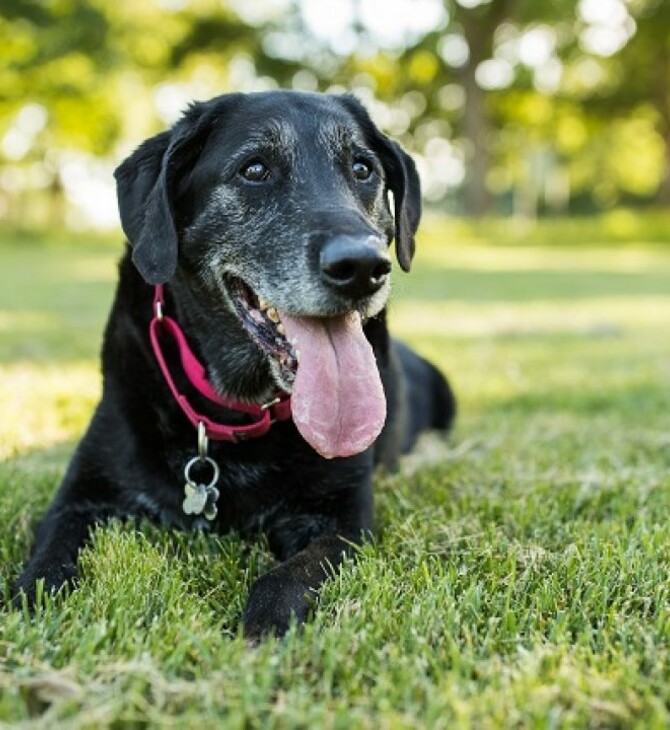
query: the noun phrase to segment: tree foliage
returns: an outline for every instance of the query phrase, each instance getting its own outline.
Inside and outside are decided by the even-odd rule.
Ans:
[[[405,11],[406,28],[393,39],[369,8],[385,11],[376,0],[342,0],[341,7],[350,13],[348,29],[330,33],[313,25],[313,0],[265,0],[252,5],[241,0],[50,0],[4,0],[0,13],[0,155],[7,173],[0,176],[0,207],[21,212],[15,201],[38,186],[59,194],[64,164],[76,158],[115,160],[147,135],[171,121],[190,98],[206,97],[223,91],[267,88],[275,85],[324,90],[353,90],[366,100],[378,122],[413,151],[423,171],[428,199],[475,215],[513,209],[522,214],[655,200],[670,201],[670,4],[659,0],[461,0],[394,1],[387,6]],[[428,7],[435,17],[431,28],[409,23],[412,8]],[[325,1],[324,13],[339,9]]]

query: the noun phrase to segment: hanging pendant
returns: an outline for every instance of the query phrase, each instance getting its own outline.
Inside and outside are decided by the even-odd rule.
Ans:
[[[201,421],[198,427],[198,456],[193,457],[185,466],[184,475],[186,482],[184,488],[184,499],[181,507],[186,515],[203,515],[207,520],[211,521],[215,519],[218,513],[217,504],[220,494],[219,490],[215,486],[218,481],[220,473],[219,466],[211,457],[207,456],[208,442],[204,425]],[[208,464],[212,470],[212,478],[208,484],[196,482],[191,477],[191,471],[195,464]]]

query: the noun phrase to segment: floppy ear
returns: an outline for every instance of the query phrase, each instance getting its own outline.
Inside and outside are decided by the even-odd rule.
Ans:
[[[392,193],[394,201],[395,227],[395,245],[397,258],[402,269],[408,273],[415,250],[415,236],[421,216],[421,194],[420,181],[413,160],[399,145],[381,133],[371,120],[363,106],[354,96],[342,96],[342,100],[363,128],[374,150],[379,154],[385,173],[388,190]]]
[[[419,224],[421,213],[421,192],[419,179],[414,162],[408,154],[396,143],[384,138],[386,148],[380,153],[387,177],[387,184],[394,198],[395,226],[395,240],[396,254],[401,268],[407,273],[410,269],[415,250],[415,235]]]
[[[175,273],[178,255],[178,238],[174,217],[174,191],[177,174],[196,153],[196,140],[206,126],[195,105],[172,130],[161,133],[147,140],[116,169],[117,193],[122,228],[132,247],[132,259],[144,279],[150,284],[159,284],[168,282]]]

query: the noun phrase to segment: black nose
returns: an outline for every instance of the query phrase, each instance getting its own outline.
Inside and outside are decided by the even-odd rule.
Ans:
[[[341,235],[329,239],[323,246],[320,253],[320,266],[322,279],[332,288],[344,295],[354,298],[359,298],[373,294],[381,288],[391,270],[391,261],[380,239],[373,236],[351,236]]]

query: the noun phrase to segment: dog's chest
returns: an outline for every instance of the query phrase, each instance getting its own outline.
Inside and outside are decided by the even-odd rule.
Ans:
[[[210,481],[211,474],[194,472],[193,483],[211,483],[217,490],[216,517],[210,521],[202,514],[186,514],[187,499],[186,478],[172,477],[170,488],[159,493],[141,492],[135,495],[136,506],[151,513],[163,524],[170,524],[187,529],[191,528],[220,531],[235,529],[242,532],[262,530],[271,515],[276,514],[283,502],[283,491],[280,487],[282,480],[282,471],[277,464],[269,464],[262,461],[243,461],[226,458],[214,450],[210,453],[218,468],[218,477],[215,482]],[[174,475],[180,474],[180,463],[188,464],[189,458],[186,454],[183,458],[174,457],[175,467],[172,471]]]
[[[218,509],[215,529],[222,530],[236,529],[242,532],[252,532],[263,530],[271,516],[282,510],[283,494],[280,488],[281,476],[275,465],[233,461],[228,463],[222,462],[220,466]]]

